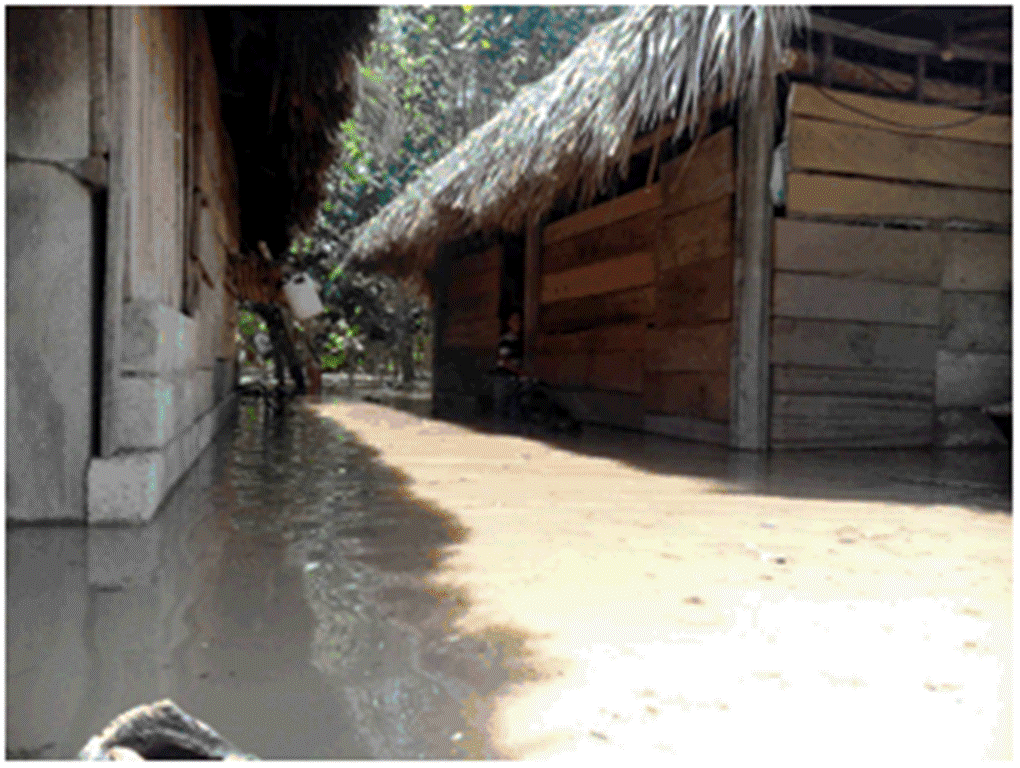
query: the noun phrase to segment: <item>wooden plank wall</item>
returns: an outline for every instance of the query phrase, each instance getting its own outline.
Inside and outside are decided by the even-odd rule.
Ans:
[[[489,384],[486,376],[495,364],[500,331],[499,318],[500,281],[502,266],[502,248],[497,245],[486,249],[453,256],[443,253],[442,258],[449,260],[445,265],[444,315],[439,324],[439,342],[436,346],[434,366],[434,400],[441,411],[443,404],[454,403],[453,411],[483,411]]]
[[[646,325],[655,314],[655,253],[661,184],[653,184],[546,226],[542,233],[540,305],[534,362],[535,373],[550,384],[569,393],[566,403],[583,419],[633,428],[641,428]]]
[[[535,362],[536,374],[570,394],[570,401],[585,419],[724,443],[727,435],[732,305],[733,133],[729,127],[698,142],[693,150],[661,167],[661,181],[545,227],[543,234],[541,305]]]
[[[773,288],[771,444],[776,447],[873,446],[928,445],[934,441],[935,407],[973,407],[1008,398],[1010,338],[1011,123],[1008,117],[987,115],[966,123],[972,112],[864,96],[797,84],[790,93],[787,122],[791,169],[787,177],[787,217],[776,220]]]
[[[679,434],[702,440],[711,433],[724,443],[728,433],[733,304],[733,200],[734,188],[733,129],[729,127],[699,141],[692,149],[662,167],[663,200],[656,264],[656,309],[653,327],[647,330],[646,346],[644,403],[648,421],[659,431],[673,424]]]

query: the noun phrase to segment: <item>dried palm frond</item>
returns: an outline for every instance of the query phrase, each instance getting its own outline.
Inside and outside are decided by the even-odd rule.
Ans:
[[[755,98],[763,78],[774,75],[782,52],[796,28],[807,24],[807,10],[800,7],[762,6],[638,6],[592,32],[549,76],[522,89],[507,107],[471,133],[354,235],[351,254],[359,260],[410,262],[415,272],[424,268],[435,243],[496,225],[512,231],[539,217],[565,192],[585,203],[601,192],[614,172],[625,169],[635,135],[676,117],[675,136],[696,125],[706,105],[723,96],[724,100]]]

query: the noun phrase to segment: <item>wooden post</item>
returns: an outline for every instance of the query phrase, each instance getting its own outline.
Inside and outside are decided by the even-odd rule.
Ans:
[[[110,157],[109,172],[110,183],[103,302],[103,322],[100,433],[100,453],[102,458],[110,458],[119,447],[116,440],[117,386],[120,377],[122,313],[128,262],[134,243],[133,208],[132,201],[138,199],[136,180],[137,156],[135,148],[140,144],[140,69],[141,56],[136,17],[137,7],[123,6],[109,9],[111,64],[108,132]]]
[[[443,394],[440,390],[440,367],[443,361],[443,343],[448,315],[448,294],[450,278],[450,262],[452,249],[448,243],[436,244],[432,269],[433,279],[432,356],[432,409],[434,414],[440,408]]]
[[[530,221],[526,225],[525,240],[523,336],[524,362],[526,370],[533,373],[534,349],[537,342],[538,316],[540,304],[542,227],[540,221]]]
[[[823,85],[828,88],[832,86],[833,78],[833,36],[826,32],[823,36],[823,50],[822,77]]]
[[[990,60],[986,61],[985,80],[983,94],[985,101],[993,99],[994,89],[994,63]]]
[[[730,447],[747,450],[767,450],[769,446],[770,361],[769,356],[770,334],[773,209],[768,186],[775,134],[776,86],[774,78],[768,77],[762,84],[756,99],[753,94],[741,102],[738,120],[736,210],[734,264],[734,328],[731,354]]]

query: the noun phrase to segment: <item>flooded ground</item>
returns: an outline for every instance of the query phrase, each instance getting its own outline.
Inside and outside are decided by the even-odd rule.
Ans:
[[[1012,754],[1012,537],[1009,457],[1003,452],[818,452],[757,457],[605,429],[564,441],[508,436],[429,419],[424,398],[383,392],[373,396],[405,409],[328,397],[292,405],[281,419],[248,402],[150,524],[142,529],[7,528],[7,756],[68,759],[115,715],[139,703],[170,698],[246,751],[267,758],[552,758],[605,753],[675,760],[680,756],[790,758],[1008,759]]]

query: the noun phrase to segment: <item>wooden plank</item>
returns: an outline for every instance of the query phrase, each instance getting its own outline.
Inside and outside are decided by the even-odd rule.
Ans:
[[[563,268],[570,268],[593,263],[640,251],[653,251],[657,248],[659,218],[658,209],[652,209],[607,226],[603,226],[578,235],[570,239],[574,244],[573,260],[565,264]],[[559,271],[549,268],[548,272]]]
[[[562,385],[575,387],[584,386],[589,377],[591,362],[591,355],[586,353],[573,353],[559,356],[556,366],[557,382]]]
[[[575,333],[557,334],[539,334],[535,345],[539,351],[555,354],[582,351],[590,352],[627,351],[643,352],[645,339],[645,323],[624,323],[595,328]]]
[[[553,273],[609,259],[637,251],[656,250],[658,238],[658,209],[652,209],[607,226],[601,226],[584,233],[552,243],[543,250],[543,273]]]
[[[499,295],[495,293],[484,293],[479,295],[457,297],[447,305],[450,317],[498,316],[499,300]]]
[[[732,312],[733,269],[731,256],[689,264],[662,272],[657,282],[656,311],[656,324],[662,327],[679,323],[690,324],[730,319]]]
[[[970,291],[1005,291],[1011,289],[1012,266],[1012,239],[1010,235],[945,231],[940,233],[941,249],[944,255],[945,267],[941,286],[947,290]]]
[[[795,83],[789,94],[789,110],[791,114],[903,133],[924,136],[930,136],[1011,147],[1013,143],[1013,119],[1007,115],[989,114],[983,115],[967,110],[852,93],[845,91],[834,91],[805,83]]]
[[[644,419],[642,401],[639,395],[612,392],[588,391],[564,392],[556,392],[559,401],[577,418],[581,421],[638,430],[642,428]]]
[[[939,232],[927,230],[906,230],[787,219],[780,218],[775,221],[774,269],[790,272],[813,272],[858,279],[872,279],[938,285],[942,276],[942,239]]]
[[[791,172],[788,176],[787,214],[858,218],[960,220],[1005,225],[1010,224],[1012,211],[1011,194],[1003,192],[930,187],[921,185]]]
[[[914,94],[916,82],[913,74],[834,57],[831,62],[832,80],[840,85],[902,98],[911,98]],[[933,101],[942,104],[980,104],[987,96],[982,89],[969,86],[961,86],[941,80],[926,78],[922,86],[922,95],[925,101]],[[817,54],[810,55],[805,51],[795,48],[787,51],[787,72],[816,79],[821,62]],[[1012,107],[1012,94],[997,92],[991,95],[996,101],[993,109],[998,113],[1009,112]],[[942,120],[942,122],[955,122],[955,120]],[[1007,135],[1012,135],[1012,129]]]
[[[502,265],[502,247],[497,245],[487,249],[485,251],[465,254],[451,260],[451,272],[459,277],[466,277],[492,271],[498,272]]]
[[[882,368],[838,368],[782,365],[773,367],[773,392],[792,394],[825,394],[854,396],[887,397],[921,400],[929,403],[934,401],[935,374],[933,370],[909,370]]]
[[[630,351],[597,352],[592,356],[588,376],[587,384],[596,389],[641,394],[643,387],[643,356],[640,352]]]
[[[731,323],[714,323],[697,327],[650,328],[646,331],[645,354],[645,369],[652,372],[683,371],[707,371],[728,372],[730,363]]]
[[[568,332],[605,324],[628,322],[650,317],[655,312],[655,287],[650,286],[597,296],[590,296],[543,305],[540,314],[540,329],[546,332]]]
[[[731,194],[714,201],[663,219],[661,236],[658,242],[657,265],[660,272],[688,264],[723,257],[733,252],[733,204]]]
[[[557,273],[547,274],[542,279],[541,303],[546,304],[580,297],[614,292],[630,288],[651,284],[655,278],[655,255],[653,251],[639,251],[620,257]]]
[[[496,354],[496,349],[499,339],[499,329],[498,320],[494,318],[489,322],[468,322],[457,324],[447,324],[443,340],[445,346],[456,347],[489,348],[494,362]]]
[[[900,134],[886,130],[846,125],[799,117],[794,117],[789,127],[789,139],[791,168],[911,181],[918,181],[964,187],[1009,191],[1012,185],[1011,147],[1006,146]]]
[[[662,194],[661,181],[652,185],[621,196],[548,225],[543,232],[543,245],[548,245],[559,240],[570,237],[600,226],[605,226],[645,211],[659,207],[662,202]]]
[[[675,213],[734,193],[733,128],[727,127],[709,137],[703,139],[681,156],[663,165],[661,169],[663,203],[662,207],[663,213]]]
[[[731,439],[731,432],[729,424],[693,417],[672,415],[646,414],[643,420],[643,427],[644,431],[690,441],[701,442],[718,445],[728,445]]]
[[[542,265],[541,230],[539,223],[529,223],[525,230],[523,305],[523,335],[524,361],[525,367],[533,362],[533,352],[536,348],[539,318]]]
[[[638,352],[643,354],[645,346],[646,334],[646,324],[642,322],[636,323],[625,323],[603,326],[593,330],[594,350],[606,352],[611,351],[619,351]]]
[[[559,333],[555,334],[539,333],[536,340],[536,351],[542,354],[559,355],[575,352],[589,352],[594,350],[594,329],[570,333]]]
[[[771,427],[778,436],[772,439],[771,447],[776,450],[841,449],[915,448],[931,446],[934,442],[933,432],[923,425],[913,427],[903,431],[872,436],[820,435],[817,430],[813,430],[807,435],[797,434],[794,427],[781,420],[773,419]]]
[[[962,292],[943,292],[942,296],[939,341],[939,349],[962,351],[1008,353],[1011,349],[1012,323],[1011,298],[1008,293]]]
[[[696,372],[648,372],[644,380],[644,406],[647,413],[694,416],[720,422],[727,422],[729,418],[729,376],[724,373]]]
[[[118,425],[123,415],[118,389],[122,368],[122,317],[125,300],[130,297],[128,255],[139,246],[132,213],[138,204],[137,177],[140,151],[139,142],[141,107],[140,71],[142,59],[135,10],[127,7],[110,8],[110,26],[109,41],[125,41],[110,45],[109,123],[110,141],[108,233],[106,246],[109,255],[103,277],[102,369],[100,383],[100,455],[109,459],[120,447]]]
[[[452,305],[463,298],[490,295],[498,295],[500,286],[500,271],[488,271],[466,276],[456,275],[455,267],[451,265],[451,271],[453,275],[447,290],[448,303]]]
[[[925,56],[942,56],[948,47],[948,58],[982,62],[992,62],[1000,64],[1011,64],[1012,60],[1008,52],[992,49],[968,46],[947,40],[945,44],[931,40],[889,33],[826,16],[816,12],[811,14],[810,26],[814,31],[851,40],[902,54]]]
[[[553,354],[544,353],[536,351],[533,357],[531,365],[531,370],[538,379],[550,384],[558,384],[558,371],[557,366],[558,356]]]
[[[937,356],[935,404],[939,407],[977,407],[995,404],[1011,400],[1012,394],[1012,360],[1009,354],[939,350]]]
[[[767,450],[769,443],[769,323],[771,312],[771,294],[774,208],[767,192],[773,164],[777,114],[779,110],[776,77],[764,76],[758,85],[758,99],[741,99],[738,116],[737,156],[738,180],[735,194],[734,239],[735,243],[731,273],[734,313],[731,352],[730,436],[731,447],[746,450]]]
[[[542,245],[542,273],[559,272],[579,265],[583,262],[578,257],[580,236],[565,238],[552,243]]]
[[[934,411],[931,404],[917,401],[832,395],[798,395],[776,394],[773,399],[771,426],[773,443],[777,445],[813,444],[840,445],[870,440],[890,440],[889,445],[926,445],[934,440]]]
[[[939,288],[878,281],[782,272],[774,274],[773,309],[774,316],[827,320],[844,320],[912,325],[938,325],[940,292]]]
[[[932,327],[889,325],[776,318],[772,322],[771,346],[773,363],[777,365],[790,364],[847,368],[891,368],[933,371],[935,366],[935,353],[937,346],[937,329]]]
[[[556,386],[581,387],[588,381],[592,358],[590,353],[575,352],[558,354],[542,353],[536,357],[535,375],[543,381]]]

